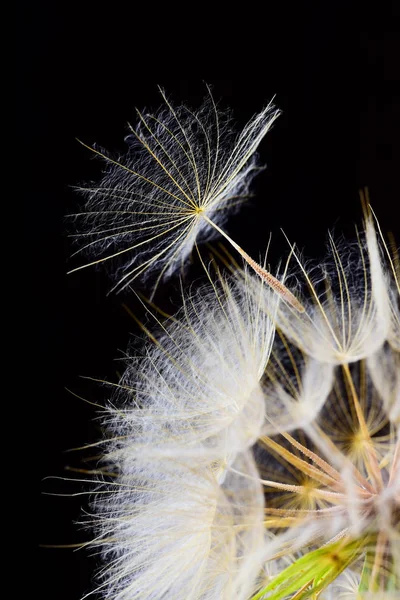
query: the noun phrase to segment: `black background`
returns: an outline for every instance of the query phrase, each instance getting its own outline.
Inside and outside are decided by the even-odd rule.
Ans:
[[[93,5],[83,2],[79,6],[41,3],[22,10],[17,22],[17,114],[23,158],[20,163],[29,185],[24,211],[27,244],[25,250],[29,266],[29,300],[23,299],[23,335],[29,334],[27,362],[33,367],[26,386],[18,383],[21,394],[17,406],[32,408],[33,458],[27,455],[22,477],[28,465],[37,464],[39,493],[33,501],[38,546],[72,544],[89,538],[76,524],[86,497],[54,497],[43,492],[72,493],[86,490],[80,485],[42,478],[49,476],[76,477],[66,466],[89,468],[82,461],[82,453],[66,450],[94,441],[99,434],[95,408],[65,391],[65,387],[93,402],[104,400],[104,392],[95,383],[82,379],[81,375],[115,380],[121,357],[131,334],[138,333],[134,322],[121,305],[123,300],[140,312],[130,296],[106,296],[111,284],[102,270],[86,269],[67,276],[72,248],[64,216],[77,210],[81,201],[71,186],[99,177],[101,165],[76,141],[76,137],[89,144],[96,142],[111,151],[123,151],[127,120],[134,120],[134,107],[156,109],[160,101],[157,85],[162,85],[173,100],[197,107],[205,94],[204,81],[212,85],[215,98],[233,109],[239,128],[275,95],[275,104],[284,112],[260,146],[261,161],[269,166],[256,181],[257,198],[228,224],[229,234],[256,258],[264,251],[271,231],[272,243],[269,257],[272,268],[288,250],[280,228],[310,257],[323,257],[328,227],[352,235],[355,223],[360,223],[359,187],[369,186],[372,203],[384,231],[391,230],[400,238],[398,189],[400,100],[398,2],[376,3],[373,11],[352,3],[306,3],[295,13],[290,3],[277,7],[265,2],[266,17],[245,4],[232,20],[219,25],[203,6],[164,7],[165,14],[158,14],[156,5]],[[33,593],[44,599],[55,598],[77,600],[91,589],[91,575],[97,561],[84,550],[38,548],[40,559]],[[173,281],[156,299],[163,306],[177,305],[178,295]]]

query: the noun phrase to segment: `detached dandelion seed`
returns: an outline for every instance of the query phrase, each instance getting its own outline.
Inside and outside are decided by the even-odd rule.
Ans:
[[[88,240],[82,247],[99,258],[70,272],[105,261],[121,259],[122,266],[117,271],[117,283],[114,289],[122,289],[138,278],[156,277],[153,293],[162,279],[170,276],[187,258],[197,241],[208,240],[220,233],[237,250],[248,264],[285,300],[302,312],[302,306],[286,287],[251,258],[221,227],[230,212],[234,212],[249,195],[250,182],[259,169],[254,153],[279,114],[271,103],[247,124],[238,137],[234,136],[231,120],[227,114],[218,110],[209,89],[209,95],[196,113],[185,106],[174,107],[161,90],[165,106],[154,115],[137,112],[138,122],[136,129],[129,124],[130,134],[125,138],[130,148],[126,156],[115,159],[95,147],[89,149],[106,162],[107,168],[104,178],[97,186],[80,188],[88,198],[86,211],[75,216],[85,222],[87,231],[76,236]]]

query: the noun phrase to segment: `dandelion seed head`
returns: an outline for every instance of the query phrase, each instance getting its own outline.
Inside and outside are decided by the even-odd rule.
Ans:
[[[128,357],[128,367],[111,402],[104,424],[109,433],[105,463],[116,478],[103,489],[112,492],[105,502],[101,494],[95,510],[99,524],[97,542],[103,549],[105,567],[101,575],[106,596],[121,600],[137,598],[186,597],[202,600],[265,598],[306,598],[311,590],[322,598],[390,597],[391,591],[400,589],[400,499],[399,382],[398,355],[392,340],[390,295],[374,288],[391,283],[382,256],[376,252],[375,242],[362,246],[359,238],[356,254],[352,249],[346,259],[336,251],[336,281],[325,267],[324,296],[312,291],[316,306],[296,315],[258,278],[240,270],[231,280],[222,277],[196,294],[184,294],[182,311],[150,333],[142,356]],[[308,337],[299,335],[307,322]],[[364,287],[356,287],[361,273]],[[325,343],[326,351],[316,352]]]
[[[400,457],[398,411],[399,396],[398,355],[389,338],[392,307],[389,294],[375,291],[374,285],[391,285],[382,257],[358,240],[356,259],[352,249],[346,259],[336,253],[337,280],[325,270],[324,297],[313,292],[316,306],[307,308],[305,315],[295,315],[260,279],[239,271],[232,280],[221,277],[207,289],[183,297],[183,310],[159,328],[160,334],[152,333],[142,356],[128,359],[128,368],[111,403],[105,424],[111,434],[105,461],[115,465],[118,485],[130,483],[112,494],[110,510],[100,507],[100,545],[114,558],[104,572],[104,586],[115,599],[181,597],[215,600],[222,598],[266,599],[270,590],[278,600],[314,590],[321,598],[384,597],[400,587]],[[129,523],[129,534],[120,536],[119,521],[114,520],[121,508],[123,528]],[[308,320],[308,339],[298,333]],[[364,284],[356,295],[360,273]],[[319,339],[315,346],[310,343],[311,336]],[[326,352],[314,350],[325,343]]]

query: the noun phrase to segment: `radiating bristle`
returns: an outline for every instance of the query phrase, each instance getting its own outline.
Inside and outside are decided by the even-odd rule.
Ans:
[[[83,241],[80,251],[86,251],[96,259],[73,270],[112,260],[112,270],[117,282],[115,288],[122,289],[136,279],[150,279],[153,291],[164,277],[170,276],[189,255],[195,242],[215,237],[216,231],[204,217],[219,225],[225,222],[228,214],[234,213],[249,195],[250,184],[254,176],[260,169],[256,162],[255,151],[280,112],[270,104],[252,118],[239,135],[235,134],[230,115],[218,109],[209,88],[208,95],[199,110],[192,110],[185,106],[173,106],[161,90],[164,106],[155,114],[137,112],[138,120],[136,127],[129,125],[130,133],[126,139],[129,148],[126,154],[116,159],[95,147],[89,148],[106,163],[106,171],[101,183],[81,189],[87,198],[85,211],[75,216],[82,224],[76,238]]]
[[[356,361],[371,355],[379,349],[387,338],[389,333],[391,308],[386,273],[376,240],[374,227],[371,218],[366,225],[364,237],[359,236],[357,244],[351,243],[343,244],[339,247],[330,235],[330,254],[329,259],[320,264],[311,272],[304,267],[299,257],[293,252],[295,259],[299,266],[299,279],[304,281],[304,296],[301,301],[305,309],[300,315],[282,303],[278,315],[277,323],[288,338],[308,354],[321,361],[336,364]]]

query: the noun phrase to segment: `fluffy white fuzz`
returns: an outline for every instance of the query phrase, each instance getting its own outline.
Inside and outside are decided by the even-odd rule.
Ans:
[[[320,410],[325,403],[332,389],[334,369],[333,365],[326,363],[322,363],[310,357],[302,355],[295,347],[291,346],[280,332],[280,337],[276,336],[272,354],[267,367],[264,387],[266,420],[263,429],[263,435],[271,435],[279,431],[291,431],[300,427],[305,427],[315,420]]]
[[[375,256],[379,250],[384,259],[386,264],[385,281],[386,293],[381,296],[388,299],[388,303],[384,302],[384,309],[389,310],[390,316],[390,325],[388,337],[388,342],[397,353],[400,353],[400,258],[393,241],[391,251],[390,251],[380,228],[379,223],[375,217],[379,238],[380,239],[376,239],[375,229],[373,227],[371,218],[369,224],[367,220],[366,234],[370,247],[376,247]],[[380,276],[378,274],[377,278],[379,282]]]
[[[381,301],[381,312],[385,314],[384,319],[389,320],[389,329],[385,345],[376,352],[368,357],[369,372],[373,380],[375,387],[379,390],[385,411],[391,421],[395,426],[400,427],[400,264],[398,254],[393,247],[394,257],[390,252],[382,234],[378,221],[376,221],[379,238],[377,238],[371,218],[366,222],[366,236],[370,255],[373,275],[375,279],[375,285],[381,289],[380,295]],[[385,259],[386,267],[383,277],[378,259],[379,253]]]
[[[339,576],[335,582],[329,586],[325,592],[320,595],[320,600],[398,600],[399,597],[397,592],[380,591],[370,592],[359,592],[360,579],[361,579],[359,574],[353,573],[349,570],[346,570],[346,572]]]
[[[252,475],[251,480],[229,472],[222,485],[218,483],[212,470],[204,461],[160,459],[155,461],[144,456],[120,460],[113,465],[114,454],[111,450],[105,459],[108,470],[115,469],[116,479],[100,487],[95,504],[99,536],[94,543],[102,545],[105,565],[100,574],[102,582],[97,590],[103,590],[104,597],[116,600],[145,600],[165,598],[176,600],[187,598],[194,600],[245,600],[254,592],[260,567],[259,554],[264,539],[262,486],[257,481],[257,470],[250,451],[236,457],[234,466]],[[115,441],[118,446],[128,441]]]
[[[388,345],[382,348],[368,358],[368,368],[373,381],[382,399],[384,409],[391,422],[395,425],[400,426],[400,353],[395,351]]]
[[[399,279],[400,281],[400,276],[396,279],[396,283],[389,291],[389,297],[391,313],[391,321],[389,334],[388,338],[388,342],[397,353],[400,354],[400,286]]]
[[[200,442],[203,450],[210,457],[230,463],[238,453],[251,446],[259,437],[264,420],[265,404],[261,382],[269,357],[275,333],[273,317],[277,299],[260,279],[245,274],[244,279],[228,282],[222,279],[212,287],[201,289],[196,295],[184,299],[184,308],[176,317],[162,326],[145,347],[143,356],[128,359],[128,367],[117,389],[117,396],[113,401],[116,407],[109,416],[116,435],[126,435],[135,441],[131,449],[127,446],[126,451],[150,453],[154,456],[198,454]],[[273,313],[270,317],[265,310],[266,298]]]
[[[393,424],[385,410],[385,402],[370,376],[366,360],[335,368],[330,392],[323,391],[325,402],[317,414],[301,427],[289,434],[280,426],[260,438],[256,455],[261,479],[266,489],[265,526],[278,533],[273,542],[265,547],[264,559],[270,561],[277,557],[293,555],[292,561],[311,558],[296,570],[287,568],[287,575],[275,575],[276,587],[267,589],[272,580],[266,583],[265,597],[261,592],[255,598],[269,598],[268,591],[276,591],[270,596],[282,600],[293,596],[285,592],[289,585],[292,593],[303,590],[305,573],[310,572],[308,584],[326,600],[336,598],[342,593],[341,584],[348,576],[359,583],[362,576],[364,593],[354,598],[391,598],[392,590],[400,590],[400,524],[399,520],[400,498],[400,450],[399,427]],[[292,353],[293,362],[286,372],[286,389],[299,387],[299,376],[304,360]],[[343,578],[331,584],[330,573],[336,572],[334,578],[342,572],[347,562]],[[316,587],[325,576],[328,582],[321,588]],[[312,557],[312,553],[324,550],[326,554]],[[335,563],[341,567],[335,572]],[[308,597],[299,593],[299,598]],[[285,380],[282,370],[281,381]]]
[[[229,114],[218,109],[210,92],[201,107],[196,112],[185,106],[173,106],[161,90],[165,105],[155,114],[143,114],[137,111],[138,121],[136,128],[129,126],[130,133],[125,139],[129,147],[127,154],[114,159],[96,148],[91,149],[105,161],[107,169],[100,184],[82,190],[88,198],[85,212],[76,216],[86,223],[86,231],[77,236],[87,240],[82,249],[90,251],[97,258],[92,264],[117,258],[121,268],[112,270],[118,280],[117,286],[124,287],[140,276],[157,275],[156,286],[164,275],[169,276],[190,253],[196,241],[211,238],[217,231],[212,225],[224,223],[227,211],[231,214],[249,195],[249,184],[258,169],[254,152],[279,113],[271,104],[250,120],[237,137]]]
[[[348,568],[333,584],[331,584],[328,588],[320,597],[320,600],[398,600],[399,596],[396,591],[378,591],[370,592],[366,591],[362,592],[359,591],[360,582],[361,578],[359,574],[351,572]]]
[[[379,349],[387,338],[390,330],[390,319],[391,307],[387,283],[387,278],[376,240],[372,217],[367,218],[364,241],[360,237],[356,246],[348,244],[340,250],[330,237],[331,258],[312,270],[307,270],[296,256],[305,285],[309,292],[308,297],[300,298],[306,309],[302,314],[294,310],[290,305],[282,303],[278,315],[277,323],[287,337],[304,352],[320,361],[335,364],[343,364],[362,359],[372,354]]]
[[[361,600],[358,591],[360,583],[360,576],[348,570],[337,578],[337,579],[326,591],[321,597],[321,600]]]

